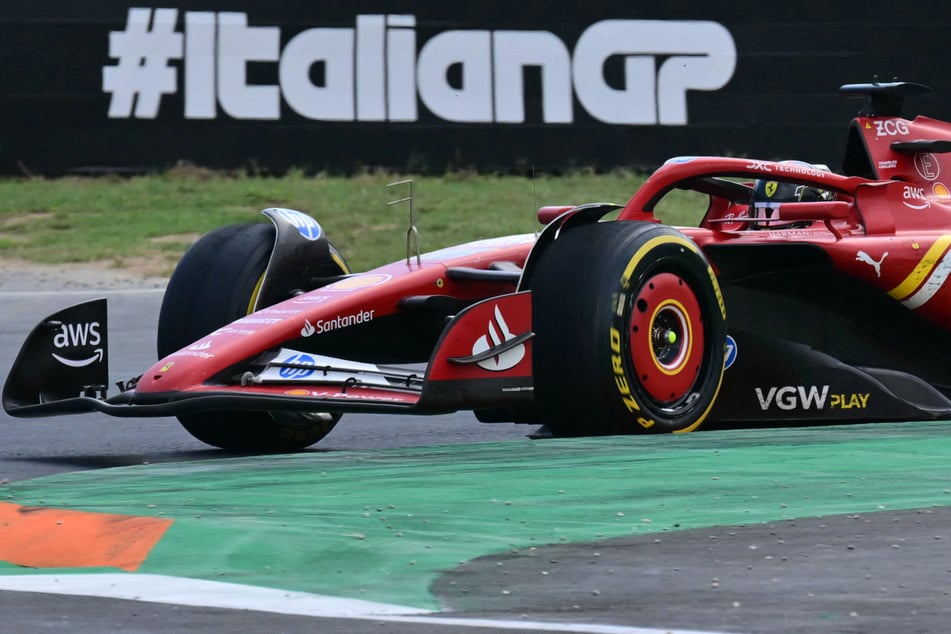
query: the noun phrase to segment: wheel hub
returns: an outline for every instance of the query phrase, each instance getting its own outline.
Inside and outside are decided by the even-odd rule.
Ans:
[[[630,357],[640,383],[649,395],[661,403],[672,403],[689,395],[701,367],[704,347],[702,316],[699,303],[687,281],[674,273],[664,272],[649,277],[639,288],[631,306],[629,335]]]

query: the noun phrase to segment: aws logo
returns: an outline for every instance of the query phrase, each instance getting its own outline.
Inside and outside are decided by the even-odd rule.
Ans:
[[[102,343],[101,326],[99,321],[84,323],[67,323],[61,324],[58,331],[54,334],[52,342],[56,349],[64,352],[91,346],[98,346]],[[69,367],[84,367],[103,360],[104,356],[104,348],[96,348],[91,356],[78,359],[62,356],[55,352],[51,353],[52,357],[62,364]]]
[[[929,208],[931,204],[925,195],[924,188],[917,186],[905,185],[903,189],[902,201],[905,206],[915,210],[921,210]]]

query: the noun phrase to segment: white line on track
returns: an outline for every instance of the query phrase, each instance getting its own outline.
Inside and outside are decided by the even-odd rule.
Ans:
[[[354,599],[332,597],[302,592],[162,575],[130,574],[0,575],[0,590],[95,597],[189,606],[249,610],[289,615],[366,620],[448,626],[594,634],[724,634],[719,632],[692,630],[643,628],[609,624],[563,623],[498,619],[472,619],[437,616],[432,612],[411,607]]]

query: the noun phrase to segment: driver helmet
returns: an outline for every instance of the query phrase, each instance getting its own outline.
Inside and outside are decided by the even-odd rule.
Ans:
[[[786,202],[812,202],[830,199],[830,193],[812,186],[766,179],[757,179],[754,183],[752,194],[751,217],[764,220],[750,224],[754,228],[785,228],[807,225],[810,223],[786,223],[778,222],[780,204]],[[825,171],[830,171],[826,165],[814,165],[799,161],[782,161]]]

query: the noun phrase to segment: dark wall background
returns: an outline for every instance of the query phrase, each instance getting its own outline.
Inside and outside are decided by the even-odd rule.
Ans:
[[[777,3],[749,0],[667,3],[631,1],[482,0],[471,3],[426,1],[276,2],[241,0],[149,4],[103,0],[87,2],[40,0],[29,3],[4,3],[0,13],[0,171],[6,174],[163,168],[182,160],[217,168],[250,167],[278,171],[293,167],[347,171],[365,166],[434,171],[470,167],[486,170],[558,170],[579,165],[607,169],[618,166],[651,167],[676,154],[725,154],[771,159],[796,158],[839,166],[847,124],[862,104],[835,95],[839,84],[895,78],[926,83],[937,92],[908,102],[905,115],[951,116],[951,86],[947,33],[951,23],[951,3],[925,2],[905,10],[893,2],[815,2]],[[413,14],[418,49],[438,33],[456,29],[544,30],[555,34],[571,52],[584,29],[601,20],[712,20],[728,28],[737,48],[737,63],[731,79],[721,90],[688,92],[688,125],[616,125],[597,121],[575,99],[572,124],[545,124],[541,118],[539,76],[526,72],[526,122],[517,124],[453,123],[436,117],[419,101],[417,122],[316,122],[298,115],[283,101],[279,120],[246,120],[231,118],[219,108],[216,119],[185,119],[182,93],[183,61],[170,62],[178,71],[178,93],[164,96],[155,119],[108,118],[110,95],[103,91],[103,67],[117,64],[109,55],[109,32],[125,30],[127,13],[131,6],[178,9],[178,31],[182,31],[185,11],[244,12],[251,26],[280,26],[282,48],[298,32],[317,27],[353,28],[357,14]],[[253,63],[247,67],[251,83],[278,84],[277,64]],[[621,63],[604,65],[608,83],[619,82]]]

